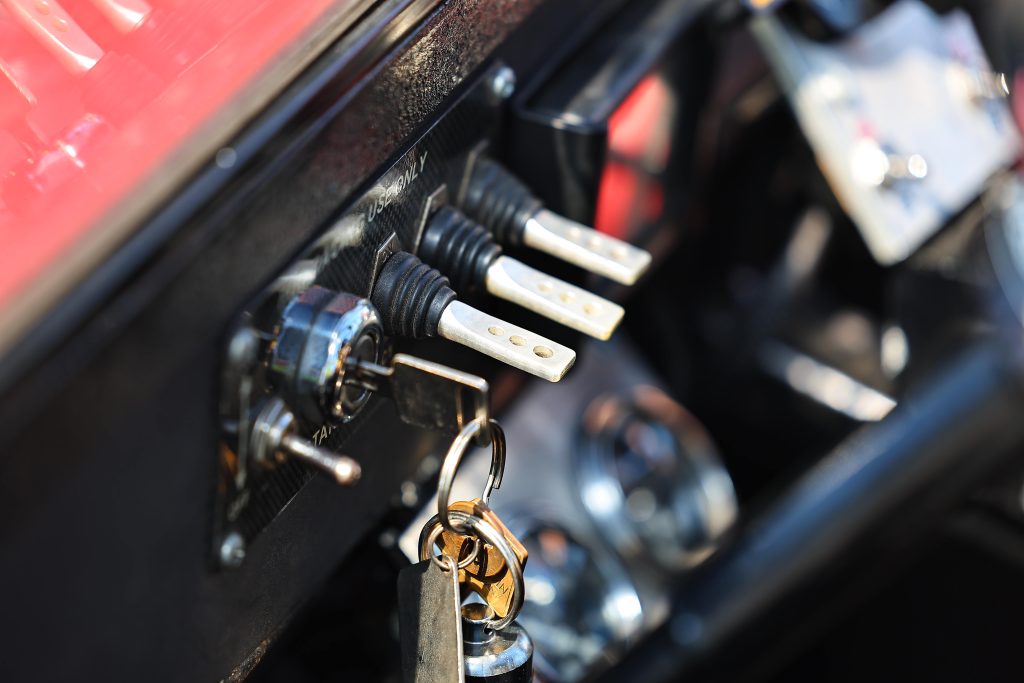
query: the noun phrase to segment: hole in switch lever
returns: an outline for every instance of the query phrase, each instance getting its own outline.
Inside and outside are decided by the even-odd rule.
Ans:
[[[447,278],[408,252],[395,252],[383,264],[370,297],[379,313],[386,332],[412,338],[441,337],[474,349],[512,366],[552,382],[559,381],[574,363],[576,355],[573,350],[525,329],[491,316],[457,300]]]
[[[458,290],[483,288],[490,294],[517,304],[557,322],[602,340],[609,339],[624,315],[622,307],[590,292],[536,270],[517,260],[504,255],[490,233],[453,207],[443,207],[434,214],[424,232],[419,252],[424,260],[449,275]],[[549,349],[536,354],[545,358]]]
[[[527,246],[544,252],[589,271],[627,285],[633,285],[647,269],[652,256],[646,251],[545,209],[540,209],[528,218],[523,228],[523,243]]]

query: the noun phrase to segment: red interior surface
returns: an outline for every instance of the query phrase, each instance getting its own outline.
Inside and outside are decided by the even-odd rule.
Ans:
[[[670,100],[668,89],[656,74],[652,74],[643,79],[611,116],[608,127],[608,154],[600,182],[595,217],[595,229],[629,241],[635,229],[657,219],[663,208],[663,189],[656,173],[663,169],[667,161],[669,144],[666,109]]]
[[[0,0],[0,308],[45,269],[60,267],[61,259],[115,205],[151,174],[206,121],[284,53],[304,39],[330,6],[344,0],[61,0]]]

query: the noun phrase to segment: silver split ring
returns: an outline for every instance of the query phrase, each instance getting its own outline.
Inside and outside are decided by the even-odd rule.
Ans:
[[[458,521],[466,530],[466,535],[472,535],[498,550],[513,578],[512,599],[508,613],[504,617],[490,621],[488,627],[495,630],[501,630],[514,621],[523,606],[525,594],[525,585],[523,569],[511,546],[503,535],[493,526],[485,520],[474,515],[453,509],[450,514],[453,519]],[[427,523],[421,533],[419,551],[420,561],[424,561],[433,555],[432,548],[435,533],[440,533],[437,529],[443,529],[439,514],[435,515]]]
[[[442,534],[445,530],[443,526],[438,525],[431,530],[425,541],[428,556],[444,570],[448,570],[448,565],[442,561],[441,556],[433,555],[432,548]],[[479,538],[475,536],[465,536],[472,539],[474,543],[472,552],[467,557],[460,561],[457,561],[457,569],[463,569],[473,562],[479,555],[481,547],[481,542]],[[456,534],[462,537],[463,534]],[[427,558],[423,557],[421,561]]]
[[[490,470],[481,500],[486,506],[493,490],[500,487],[506,459],[506,444],[504,432],[500,425],[492,419],[485,422],[478,418],[464,427],[455,438],[445,456],[440,472],[437,497],[438,517],[444,529],[453,533],[465,535],[465,531],[454,526],[449,515],[450,500],[455,477],[462,459],[470,443],[485,429],[489,432],[492,449]]]

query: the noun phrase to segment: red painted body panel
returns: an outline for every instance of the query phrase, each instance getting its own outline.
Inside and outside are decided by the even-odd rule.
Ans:
[[[81,245],[83,237],[119,202],[166,163],[172,153],[192,137],[203,134],[203,126],[256,77],[273,67],[284,52],[295,48],[337,0],[0,0],[0,308],[47,268],[59,268],[62,254]]]

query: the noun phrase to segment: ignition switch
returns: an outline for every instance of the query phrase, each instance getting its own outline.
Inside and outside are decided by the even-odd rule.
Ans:
[[[313,424],[346,422],[352,419],[368,401],[370,392],[358,386],[345,385],[345,365],[363,361],[380,362],[383,336],[382,325],[377,311],[369,301],[349,293],[339,293],[319,287],[312,287],[292,300],[284,309],[272,346],[268,370],[270,385],[299,416]]]
[[[383,331],[377,309],[367,300],[348,293],[339,293],[319,287],[313,287],[297,297],[285,307],[271,350],[269,365],[270,383],[286,403],[312,424],[347,422],[356,416],[374,392],[392,398],[401,420],[418,427],[456,433],[474,419],[485,419],[488,414],[488,383],[482,378],[406,354],[397,354],[388,366],[381,365]]]

